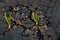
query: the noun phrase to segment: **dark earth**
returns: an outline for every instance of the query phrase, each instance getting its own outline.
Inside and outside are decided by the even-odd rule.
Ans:
[[[60,40],[60,0],[0,0],[0,40]],[[7,14],[8,17],[11,13],[13,18],[11,21],[11,28],[12,29],[8,30],[8,26],[4,17],[2,16],[4,16],[4,12],[8,13]],[[41,21],[39,17],[39,22],[38,29],[35,23],[32,19],[31,16],[33,10],[35,13],[35,15],[42,16]],[[47,24],[47,30],[46,30],[43,28],[45,24],[46,26]],[[44,32],[41,32],[41,28],[43,31]],[[44,25],[41,25],[42,24]]]

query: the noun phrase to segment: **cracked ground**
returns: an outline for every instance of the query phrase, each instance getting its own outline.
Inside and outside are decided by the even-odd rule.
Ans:
[[[0,40],[60,40],[60,0],[0,0]],[[11,21],[11,28],[12,29],[8,30],[8,26],[6,21],[4,17],[4,13],[5,11],[8,17],[11,13],[13,18]],[[34,12],[34,14],[39,16],[38,28],[36,25],[34,21],[31,16],[32,16],[32,12]],[[46,27],[48,28],[45,28]]]

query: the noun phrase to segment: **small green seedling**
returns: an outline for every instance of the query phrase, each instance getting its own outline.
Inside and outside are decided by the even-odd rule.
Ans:
[[[9,17],[7,17],[6,13],[4,13],[4,17],[8,25],[8,29],[10,29],[10,25],[12,18],[11,13]]]
[[[32,12],[32,18],[36,24],[36,26],[38,26],[39,18],[39,16],[34,14],[34,12]]]

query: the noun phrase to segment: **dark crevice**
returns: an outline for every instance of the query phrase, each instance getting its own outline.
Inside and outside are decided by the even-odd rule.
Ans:
[[[52,37],[50,36],[52,35],[48,35],[48,38]]]
[[[60,40],[60,38],[57,39]]]
[[[25,32],[27,28],[25,28],[21,34],[23,36],[25,36]],[[28,35],[27,34],[27,36],[28,36]]]
[[[3,36],[5,36],[5,33],[11,30],[6,30],[8,31],[4,31],[3,34],[2,32]]]
[[[41,40],[39,39],[43,38],[43,34],[42,36],[40,29],[37,27],[38,32],[37,33],[38,40]]]
[[[27,28],[23,25],[17,24],[16,23],[15,21],[11,21],[15,24],[14,25],[12,25],[12,27],[16,24],[17,25],[24,27],[22,28]]]

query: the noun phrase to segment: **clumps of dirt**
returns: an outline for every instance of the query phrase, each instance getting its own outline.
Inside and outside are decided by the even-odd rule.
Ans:
[[[23,5],[20,5],[15,7],[11,7],[10,5],[7,9],[4,9],[4,12],[6,12],[7,16],[9,16],[11,13],[13,18],[11,21],[11,29],[2,33],[4,33],[4,38],[7,39],[8,36],[8,40],[9,40],[9,38],[10,38],[10,40],[14,40],[14,37],[17,40],[17,39],[20,39],[19,37],[21,37],[21,39],[27,39],[27,38],[30,38],[28,40],[31,39],[32,40],[32,39],[39,40],[41,39],[41,40],[44,40],[44,39],[46,40],[47,39],[48,40],[48,39],[50,40],[48,37],[48,36],[50,37],[49,35],[51,35],[52,34],[54,37],[51,36],[52,38],[51,39],[55,40],[55,38],[56,37],[54,31],[52,29],[49,29],[49,28],[47,24],[48,24],[48,19],[46,18],[45,13],[37,8],[34,10],[34,13],[35,15],[38,15],[39,18],[38,26],[36,26],[36,24],[35,24],[34,20],[32,19],[31,14],[32,14],[32,10],[29,9],[30,9]],[[17,36],[20,35],[20,36]],[[9,36],[9,35],[11,35]],[[12,36],[10,37],[10,36]],[[16,37],[18,37],[16,38]],[[31,38],[33,38],[31,39]],[[54,33],[54,34],[53,34]],[[8,34],[8,35],[7,34]],[[46,37],[47,36],[47,37]],[[13,38],[12,38],[13,37]],[[36,38],[36,39],[35,39]]]

